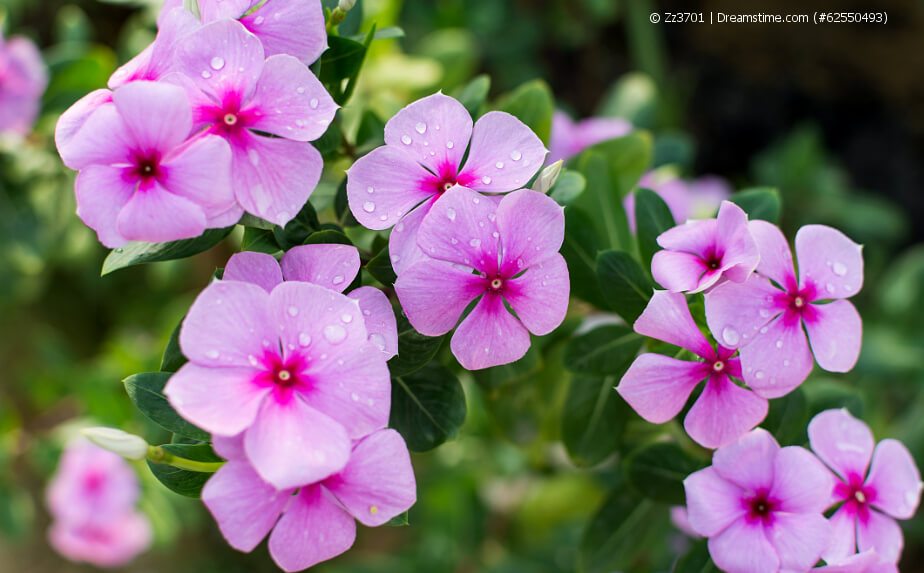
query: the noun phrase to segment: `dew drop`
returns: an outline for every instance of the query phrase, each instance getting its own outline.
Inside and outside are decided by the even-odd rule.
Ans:
[[[260,156],[256,149],[248,149],[248,157],[251,163],[255,167],[259,165],[260,160]]]
[[[375,205],[372,201],[368,201],[364,203],[363,208],[365,212],[372,213],[375,209]]]
[[[777,340],[775,344],[778,349],[781,349],[783,346],[783,341],[781,340]]]
[[[201,73],[201,75],[204,79],[208,79],[212,77],[212,73],[207,70],[203,70]]]
[[[482,244],[481,243],[480,239],[474,238],[469,243],[470,246],[474,247],[478,247]]]
[[[450,208],[448,208],[446,212],[447,217],[450,221],[454,221],[456,217],[456,213],[454,209]]]
[[[266,19],[262,16],[257,16],[254,21],[255,26],[256,25],[259,25],[263,23],[265,20]]]
[[[207,357],[211,359],[218,359],[220,355],[219,351],[215,349],[211,349],[213,350],[209,350],[206,354]]]
[[[764,378],[765,377],[765,373],[763,371],[759,370],[755,373],[755,378],[759,380]]]
[[[332,282],[334,285],[338,285],[342,283],[345,279],[342,275],[338,275],[334,277],[333,276]]]
[[[354,392],[355,393],[351,393],[351,399],[355,402],[359,400],[359,395]]]
[[[298,335],[298,341],[299,345],[303,347],[307,347],[311,342],[311,337],[307,333],[303,332]]]
[[[499,169],[503,169],[504,165],[504,163],[500,161],[498,161],[495,165],[496,168]]]
[[[323,330],[324,337],[330,342],[334,344],[337,344],[343,341],[347,335],[346,331],[341,325],[328,325]]]
[[[383,336],[374,332],[368,339],[380,350],[385,350],[385,340]]]
[[[299,312],[298,308],[295,306],[289,306],[287,310],[288,314],[293,317],[297,316]]]
[[[492,180],[491,179],[489,176],[483,176],[481,180],[482,180],[482,183],[486,185],[490,184]]]
[[[728,326],[723,329],[722,333],[722,337],[725,343],[730,346],[736,346],[740,340],[740,336],[737,330],[729,326]]]
[[[305,88],[300,86],[300,87],[297,88],[296,91],[298,94],[304,94],[306,90],[305,89]]]
[[[839,262],[835,262],[832,266],[832,270],[836,276],[842,276],[846,275],[847,271],[847,267],[843,263]]]
[[[835,291],[836,290],[834,285],[830,283],[829,282],[826,286],[826,289],[828,293],[834,293]]]
[[[768,331],[768,327],[765,326],[760,329],[760,334],[764,334]]]
[[[313,98],[309,100],[309,106],[313,109],[317,109],[319,102],[317,98]]]
[[[510,158],[515,161],[519,161],[521,159],[522,155],[519,151],[515,150],[510,153]]]
[[[401,138],[402,143],[406,145],[410,145],[412,141],[409,135],[403,135]]]
[[[248,355],[248,359],[249,363],[253,366],[257,366],[258,362],[257,358],[253,355]]]
[[[788,367],[790,365],[790,361],[788,360],[784,360],[783,362],[783,366],[786,367]]]
[[[353,321],[353,316],[349,314],[345,313],[341,316],[341,318],[342,322],[347,323],[347,324]]]
[[[427,129],[427,125],[426,124],[422,122],[418,122],[415,127],[415,129],[419,134],[423,134],[425,133]]]
[[[496,214],[494,213],[489,213],[487,216],[489,220],[489,221],[494,222],[496,219]]]
[[[447,149],[451,149],[455,146],[454,145],[452,141],[447,141],[446,144],[445,143]]]
[[[476,196],[477,197],[473,197],[473,200],[472,198],[474,204],[478,204],[480,203],[480,199]]]
[[[451,244],[455,245],[458,244],[458,240],[454,237],[451,237],[450,240],[451,240]]]

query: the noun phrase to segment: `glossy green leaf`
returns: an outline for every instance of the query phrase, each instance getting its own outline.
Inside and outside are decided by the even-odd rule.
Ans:
[[[623,489],[616,489],[590,521],[580,543],[577,569],[579,573],[611,573],[615,571],[635,571],[634,564],[653,542],[659,539],[666,521],[666,512],[663,507],[644,499],[640,500],[637,494]]]
[[[338,230],[324,229],[311,234],[304,242],[304,244],[337,244],[352,245],[352,241],[342,232]]]
[[[509,95],[502,99],[499,109],[515,116],[528,126],[544,142],[548,143],[554,109],[554,98],[548,85],[543,80],[534,80],[521,85]]]
[[[186,258],[208,250],[218,244],[231,232],[234,226],[217,229],[208,229],[201,235],[195,238],[163,243],[129,242],[122,247],[111,251],[104,261],[101,274],[105,275],[124,268],[140,264]]]
[[[392,384],[391,412],[389,425],[402,435],[411,451],[420,452],[427,451],[456,436],[466,417],[466,400],[461,384],[451,371],[435,362],[431,363],[408,375],[393,377]]]
[[[275,236],[272,230],[267,230],[256,228],[246,227],[244,230],[241,247],[243,251],[250,251],[271,254],[277,253],[281,250],[279,245],[277,244]]]
[[[162,484],[175,493],[188,497],[199,498],[203,487],[213,473],[192,471],[178,468],[170,465],[157,463],[150,460],[146,460],[151,472]],[[224,461],[215,454],[208,444],[189,445],[185,444],[166,444],[161,446],[165,450],[177,456],[187,459],[204,462],[219,462]]]
[[[187,362],[187,358],[183,355],[179,345],[179,335],[183,320],[182,318],[172,332],[162,357],[160,368],[160,372],[176,372],[181,366]]]
[[[383,525],[396,527],[407,526],[409,525],[409,516],[407,510],[389,520]]]
[[[574,202],[584,191],[586,187],[586,180],[580,172],[564,168],[550,191],[549,196],[562,206],[567,206]]]
[[[363,153],[384,144],[384,128],[385,122],[374,112],[368,109],[363,112],[357,132],[356,139],[356,145],[358,149],[358,153]]]
[[[327,37],[328,48],[321,57],[320,79],[323,84],[333,84],[352,77],[359,72],[366,53],[366,48],[362,42],[342,36],[331,36]]]
[[[609,309],[617,313],[629,324],[633,323],[644,310],[653,292],[653,286],[647,274],[633,257],[624,251],[606,251],[599,254],[597,258],[597,275],[603,295]]]
[[[706,539],[695,541],[684,554],[677,560],[670,573],[717,573],[720,571],[711,560]]]
[[[396,39],[405,37],[405,32],[400,26],[389,26],[382,28],[376,30],[373,35],[373,41],[389,39]],[[359,42],[363,42],[366,38],[366,34],[357,34],[350,37],[350,39]]]
[[[392,286],[397,278],[391,263],[388,246],[387,244],[366,264],[365,268],[373,277],[385,286]]]
[[[579,466],[592,466],[604,460],[619,448],[626,423],[630,419],[632,411],[628,405],[618,394],[615,389],[621,375],[600,376],[586,375],[574,375],[571,380],[562,414],[562,439],[570,457]]]
[[[567,262],[571,286],[571,294],[599,308],[606,308],[606,303],[596,273],[596,258],[600,248],[600,241],[595,232],[590,217],[574,206],[565,207],[565,235],[561,253]]]
[[[519,360],[509,363],[472,372],[473,376],[479,385],[486,389],[495,388],[507,382],[530,375],[541,368],[543,364],[541,354],[535,345],[531,345],[526,354]]]
[[[392,377],[405,376],[419,370],[433,359],[440,347],[443,337],[432,337],[421,334],[415,330],[401,310],[395,309],[398,337],[398,354],[388,361],[389,370]]]
[[[738,205],[747,213],[750,220],[765,220],[775,224],[778,223],[781,207],[781,202],[779,192],[773,188],[755,188],[740,191],[732,195],[730,200]]]
[[[628,455],[623,463],[627,480],[636,490],[648,499],[669,504],[685,504],[683,481],[688,475],[704,467],[705,463],[691,456],[676,444],[668,442],[656,442],[639,447]]]
[[[580,374],[602,376],[615,375],[621,377],[636,356],[644,340],[643,337],[624,325],[609,324],[601,326],[572,338],[566,347],[564,359],[565,366],[569,371]]]
[[[462,104],[473,118],[477,118],[490,90],[491,82],[490,76],[483,74],[472,79],[469,83],[462,87],[454,94],[455,98]]]
[[[343,136],[340,127],[339,121],[333,121],[322,135],[311,143],[321,154],[325,159],[332,156],[340,148]]]
[[[171,406],[164,395],[163,389],[172,374],[171,372],[150,372],[132,375],[123,381],[127,393],[132,401],[144,415],[168,431],[200,441],[207,441],[211,438],[208,433],[194,426],[181,417]]]
[[[803,390],[798,387],[782,398],[770,400],[768,413],[766,418],[760,425],[770,431],[781,445],[795,445],[803,443],[807,437],[806,429],[809,419],[809,406]]]
[[[651,269],[651,260],[655,252],[661,249],[657,242],[658,236],[676,225],[675,220],[668,206],[658,194],[650,189],[638,188],[635,192],[635,210],[638,246],[644,268]]]
[[[307,201],[296,216],[286,224],[284,228],[277,225],[273,229],[273,235],[277,244],[285,251],[295,246],[302,245],[311,234],[320,229],[320,225],[316,211],[310,201]]]

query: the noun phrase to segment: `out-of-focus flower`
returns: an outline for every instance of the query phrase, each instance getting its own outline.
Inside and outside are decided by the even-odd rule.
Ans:
[[[418,245],[417,234],[422,221],[438,198],[455,185],[486,193],[505,193],[525,186],[542,164],[546,151],[540,139],[520,120],[505,112],[488,112],[473,125],[471,117],[462,104],[450,97],[437,93],[408,105],[387,122],[385,129],[385,145],[358,159],[348,171],[347,190],[350,208],[356,219],[367,228],[379,230],[395,226],[390,238],[389,250],[393,267],[399,276],[413,264],[427,258]],[[468,155],[463,167],[462,162],[468,148]]]
[[[920,500],[922,486],[920,474],[910,453],[904,445],[893,439],[882,440],[874,447],[874,438],[868,427],[845,410],[827,410],[816,415],[809,424],[808,430],[811,446],[816,454],[837,475],[832,501],[842,504],[830,519],[833,529],[832,541],[822,555],[827,562],[839,562],[858,551],[874,550],[885,561],[895,563],[899,560],[903,545],[903,536],[895,519],[910,519],[916,511]]]
[[[601,142],[625,136],[632,131],[633,125],[628,121],[621,118],[607,118],[601,117],[589,118],[576,122],[565,112],[557,110],[553,116],[549,142],[550,150],[545,162],[550,164],[560,160],[567,161],[589,147]]]
[[[861,319],[854,306],[845,299],[858,293],[863,283],[863,260],[860,246],[835,229],[820,224],[801,227],[796,236],[795,247],[798,263],[798,280],[793,264],[792,252],[780,229],[771,223],[755,219],[748,226],[761,254],[756,274],[743,283],[727,282],[714,288],[705,298],[707,323],[714,337],[728,348],[739,348],[745,382],[752,388],[771,398],[785,395],[805,380],[813,366],[812,353],[821,368],[834,372],[848,372],[857,361],[861,343]]]
[[[5,41],[0,31],[0,134],[12,134],[18,136],[24,136],[29,134],[40,110],[41,97],[48,83],[47,71],[38,49],[32,41],[24,37],[15,36]]]
[[[50,484],[47,493],[47,505],[54,520],[48,534],[52,547],[68,559],[90,563],[103,567],[115,567],[125,564],[149,547],[152,537],[150,524],[147,517],[134,509],[139,493],[137,477],[129,464],[119,456],[83,440],[78,440],[68,446],[60,459],[57,471]]]
[[[830,474],[817,458],[805,449],[797,446],[781,448],[769,433],[762,429],[755,429],[735,442],[717,450],[713,457],[713,465],[690,475],[684,481],[690,525],[698,533],[708,538],[709,553],[719,568],[730,573],[754,573],[784,571],[806,571],[816,563],[830,539],[831,527],[822,514],[829,502],[832,485]]]
[[[201,26],[193,14],[181,6],[172,8],[168,3],[158,19],[158,32],[153,43],[113,73],[108,82],[108,87],[114,90],[128,83],[141,80],[156,81],[176,69],[176,50],[182,41]]]
[[[689,520],[688,512],[686,506],[672,506],[670,509],[670,518],[673,525],[679,530],[688,536],[694,538],[702,537],[691,527]]]
[[[707,175],[692,181],[685,181],[670,173],[666,174],[659,170],[645,173],[636,186],[653,190],[664,200],[677,224],[684,223],[689,219],[712,218],[722,202],[732,195],[732,189],[728,183],[720,177]],[[635,210],[635,198],[633,193],[629,193],[624,199],[623,204],[630,228],[634,233],[636,229]]]
[[[420,226],[417,238],[420,247],[429,259],[416,263],[399,275],[395,285],[396,291],[411,324],[424,335],[442,335],[453,328],[469,303],[481,297],[470,314],[461,321],[451,340],[452,352],[463,367],[472,370],[513,362],[525,354],[530,344],[529,332],[542,336],[554,330],[565,317],[570,289],[568,269],[559,251],[564,235],[563,208],[546,195],[530,190],[515,191],[499,200],[481,195],[467,188],[457,186],[444,194],[434,204]],[[516,317],[507,310],[505,302],[516,312]]]

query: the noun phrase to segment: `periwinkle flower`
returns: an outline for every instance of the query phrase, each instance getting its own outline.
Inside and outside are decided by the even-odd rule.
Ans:
[[[886,562],[894,563],[898,561],[903,545],[902,531],[894,519],[909,519],[915,514],[920,500],[922,486],[920,473],[910,453],[904,445],[893,439],[882,440],[876,445],[868,427],[845,410],[827,410],[816,415],[807,427],[812,450],[836,475],[836,482],[833,492],[833,502],[842,504],[830,519],[833,529],[832,541],[822,555],[827,562],[838,562],[856,553],[858,548],[861,552],[873,550]]]
[[[157,81],[176,69],[176,51],[179,45],[192,33],[202,26],[194,15],[179,3],[178,7],[168,1],[164,6],[158,20],[158,32],[153,42],[140,53],[116,70],[107,82],[108,87],[114,90],[128,83],[141,80]]]
[[[39,50],[32,41],[24,37],[13,37],[6,41],[0,31],[0,133],[7,133],[22,136],[28,135],[38,115],[42,96],[48,83],[48,75]]]
[[[805,380],[813,366],[812,353],[820,367],[831,372],[848,372],[856,362],[860,351],[862,327],[861,318],[852,304],[845,299],[858,293],[863,284],[863,261],[860,246],[835,229],[820,225],[803,226],[797,233],[795,243],[799,275],[794,270],[791,250],[779,228],[768,222],[756,220],[749,223],[749,229],[757,244],[761,259],[753,276],[743,283],[727,282],[714,288],[705,298],[707,323],[715,338],[728,348],[739,348],[745,383],[769,398],[785,395]]]
[[[618,385],[617,391],[639,415],[649,422],[663,423],[673,418],[681,411],[695,387],[705,379],[705,386],[684,419],[684,427],[692,439],[705,447],[712,448],[723,446],[737,439],[764,419],[768,410],[768,401],[759,393],[740,387],[731,378],[742,378],[741,363],[734,351],[719,344],[715,350],[694,322],[683,294],[657,290],[634,326],[635,332],[679,346],[698,356],[703,361],[686,361],[655,353],[646,353],[636,358]]]
[[[816,563],[830,539],[831,527],[822,514],[829,502],[832,485],[830,474],[817,458],[804,448],[794,446],[781,448],[768,432],[758,427],[738,440],[717,450],[713,457],[713,465],[689,475],[684,481],[690,525],[698,533],[708,538],[709,553],[717,566],[728,573],[775,573],[779,571],[807,571]]]
[[[438,198],[455,185],[486,193],[504,193],[524,187],[542,165],[546,151],[541,141],[526,125],[512,115],[502,112],[488,112],[473,125],[471,117],[462,104],[450,97],[437,93],[410,104],[389,120],[385,127],[385,145],[357,160],[347,172],[347,191],[350,208],[357,221],[367,228],[379,230],[395,226],[390,238],[389,249],[392,264],[398,275],[413,264],[427,258],[418,246],[417,233],[422,221]]]
[[[130,561],[149,546],[152,540],[151,526],[146,516],[135,509],[139,494],[138,480],[129,463],[117,455],[82,440],[70,443],[62,455],[56,472],[47,490],[46,502],[54,521],[47,534],[52,547],[70,560],[90,563],[102,567],[118,567]]]
[[[390,405],[390,380],[384,353],[369,339],[359,302],[327,288],[306,282],[288,281],[276,285],[270,292],[254,284],[230,280],[211,283],[197,298],[183,322],[179,337],[180,348],[189,361],[169,379],[164,391],[172,406],[185,418],[216,436],[234,436],[241,433],[247,458],[262,478],[280,490],[320,480],[342,469],[349,458],[350,442],[387,425]]]
[[[757,246],[748,229],[747,213],[733,203],[723,200],[717,218],[692,221],[672,228],[658,236],[657,242],[664,249],[657,252],[652,259],[652,275],[657,282],[670,291],[696,293],[714,286],[725,280],[741,283],[747,279],[757,266],[759,259]]]
[[[269,533],[269,552],[279,567],[288,572],[301,570],[345,552],[352,546],[356,533],[356,521],[371,527],[379,526],[410,508],[416,502],[416,484],[408,450],[401,436],[391,429],[381,429],[354,443],[347,464],[336,473],[316,482],[278,490],[262,479],[246,460],[239,440],[218,439],[215,443],[216,452],[230,460],[206,484],[202,492],[202,500],[217,522],[222,533],[232,547],[245,552],[252,551]]]
[[[498,200],[458,186],[444,194],[435,202],[416,233],[419,246],[430,258],[416,263],[399,275],[394,288],[411,324],[424,335],[442,335],[454,328],[468,304],[480,297],[472,312],[461,321],[451,339],[452,352],[464,368],[472,370],[513,362],[525,354],[530,344],[529,332],[542,336],[555,329],[564,319],[567,309],[570,286],[566,263],[558,252],[564,237],[564,210],[548,196],[532,190],[515,191]],[[505,303],[509,304],[516,316],[506,309]]]
[[[59,153],[67,166],[79,170],[75,186],[78,216],[97,233],[100,241],[108,247],[118,247],[129,241],[162,242],[199,236],[206,228],[225,226],[236,222],[235,204],[230,181],[231,152],[227,143],[218,137],[203,135],[187,140],[193,123],[191,108],[183,90],[173,85],[140,81],[123,86],[113,93],[111,103],[105,103],[105,94],[99,94],[82,108],[89,113],[79,125],[69,123],[63,128],[68,134],[59,138]]]
[[[589,147],[601,142],[625,136],[632,131],[632,125],[629,121],[622,118],[606,117],[597,117],[589,118],[576,122],[567,114],[560,110],[556,110],[553,116],[549,141],[549,153],[545,163],[551,164],[559,160],[567,161]]]
[[[663,199],[671,212],[676,223],[680,224],[691,218],[711,218],[722,202],[731,196],[732,190],[727,181],[717,176],[707,175],[691,181],[686,181],[671,174],[664,175],[660,170],[645,173],[636,186],[653,190]],[[623,206],[626,213],[630,230],[636,231],[635,206],[635,195],[629,192],[623,200]]]

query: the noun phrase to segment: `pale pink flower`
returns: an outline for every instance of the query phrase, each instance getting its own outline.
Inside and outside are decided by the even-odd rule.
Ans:
[[[621,118],[601,117],[589,118],[576,122],[567,114],[557,109],[553,116],[550,135],[549,153],[545,163],[552,164],[559,160],[567,161],[580,153],[585,149],[601,142],[625,136],[632,131],[632,124],[627,120]]]
[[[38,115],[42,96],[48,83],[48,74],[40,53],[35,44],[27,38],[18,36],[5,40],[0,31],[0,133],[10,133],[20,136],[28,135]]]

